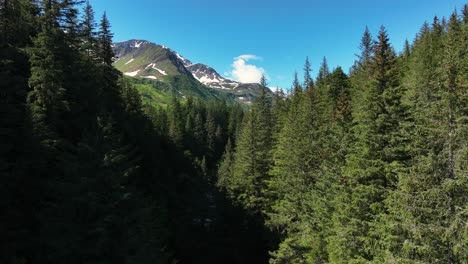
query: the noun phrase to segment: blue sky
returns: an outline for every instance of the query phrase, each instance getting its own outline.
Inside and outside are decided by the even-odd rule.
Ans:
[[[216,69],[221,75],[242,81],[254,80],[263,71],[268,77],[269,85],[273,87],[290,88],[295,70],[302,78],[302,70],[306,56],[309,56],[313,69],[312,76],[316,75],[323,56],[327,57],[330,68],[341,66],[347,71],[354,61],[363,31],[367,25],[374,37],[382,24],[386,27],[393,45],[397,51],[401,51],[405,39],[412,40],[424,21],[431,21],[435,15],[448,17],[456,7],[459,11],[466,2],[462,0],[424,0],[419,1],[405,0],[378,1],[372,0],[239,0],[137,0],[127,1],[105,0],[89,0],[96,12],[97,20],[106,11],[114,33],[114,41],[122,41],[130,39],[143,39],[167,46],[194,62],[204,63]]]

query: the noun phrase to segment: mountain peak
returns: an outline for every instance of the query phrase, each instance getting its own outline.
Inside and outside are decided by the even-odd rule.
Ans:
[[[234,81],[223,77],[213,68],[201,63],[193,63],[178,53],[165,46],[139,39],[132,39],[127,41],[115,43],[113,45],[114,53],[116,56],[115,67],[128,76],[165,81],[166,77],[181,75],[198,82],[217,91],[234,95],[238,101],[245,102],[249,102],[259,94],[262,87],[258,84],[247,84]]]

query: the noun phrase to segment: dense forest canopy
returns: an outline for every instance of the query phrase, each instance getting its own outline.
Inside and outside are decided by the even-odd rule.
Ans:
[[[183,101],[173,96],[166,107],[143,103],[135,81],[124,77],[113,66],[111,23],[105,14],[97,21],[90,3],[79,0],[3,0],[0,4],[0,264],[41,263],[409,263],[468,263],[468,4],[447,19],[435,17],[432,23],[424,23],[413,42],[407,42],[401,54],[394,51],[384,26],[374,37],[366,27],[361,41],[359,56],[348,74],[340,67],[330,69],[325,58],[316,78],[312,78],[309,58],[305,60],[303,82],[296,75],[289,94],[279,90],[271,97],[264,77],[260,84],[263,91],[249,107],[235,103],[188,96]]]

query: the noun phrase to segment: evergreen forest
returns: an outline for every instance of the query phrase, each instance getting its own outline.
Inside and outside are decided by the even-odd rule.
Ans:
[[[1,0],[0,6],[0,264],[141,264],[160,263],[231,264],[414,263],[468,264],[468,4],[446,17],[423,23],[413,42],[406,41],[403,52],[395,51],[384,26],[375,37],[365,28],[354,65],[349,71],[340,67],[330,69],[324,57],[316,78],[311,76],[311,64],[306,57],[301,79],[296,72],[291,90],[267,93],[267,79],[263,77],[260,84],[264,91],[250,104],[191,96],[170,98],[165,106],[144,103],[134,81],[115,69],[111,25],[105,13],[97,19],[90,3],[80,0]]]

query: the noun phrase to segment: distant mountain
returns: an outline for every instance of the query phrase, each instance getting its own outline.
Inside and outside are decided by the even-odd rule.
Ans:
[[[221,76],[212,68],[206,65],[199,63],[195,64],[190,64],[185,67],[192,73],[193,77],[202,83],[210,87],[210,88],[219,89],[233,90],[238,87],[240,83],[225,78]]]
[[[151,79],[163,79],[164,76],[171,75],[191,75],[191,73],[185,68],[183,58],[177,56],[177,54],[166,47],[142,40],[131,40],[114,44],[114,53],[116,57],[115,67],[124,73],[125,75],[133,77],[139,77]]]
[[[261,93],[261,85],[253,83],[247,84],[241,83],[225,78],[220,75],[212,68],[206,65],[199,63],[193,63],[176,52],[167,47],[143,40],[131,40],[123,42],[114,43],[113,46],[116,57],[115,67],[121,71],[124,75],[132,77],[158,81],[160,82],[171,83],[175,79],[183,79],[185,85],[194,86],[200,91],[190,91],[189,87],[174,87],[179,93],[183,93],[182,89],[189,94],[211,94],[215,97],[232,98],[240,102],[249,103]],[[204,91],[203,86],[211,88],[211,92]],[[269,89],[267,93],[272,93]]]

